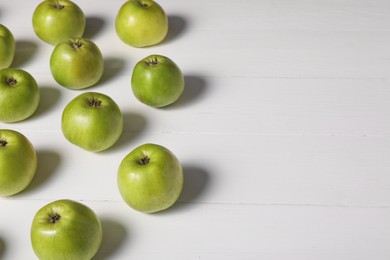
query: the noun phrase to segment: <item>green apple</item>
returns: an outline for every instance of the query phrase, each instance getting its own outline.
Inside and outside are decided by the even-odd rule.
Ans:
[[[84,33],[86,25],[86,19],[84,14],[78,5],[68,0],[45,0],[39,4],[34,11],[32,19],[33,28],[37,36],[42,40],[52,45],[55,45],[72,37],[82,37]]]
[[[85,205],[76,201],[63,199],[54,201],[44,206],[37,211],[32,221],[30,233],[32,247],[37,257],[42,260],[67,259],[78,259],[82,260],[91,259],[97,252],[101,245],[103,234],[101,222],[93,210]]]
[[[104,94],[95,92],[85,92],[87,93],[80,94],[67,104],[62,114],[62,130],[63,134],[68,141],[88,151],[99,152],[107,149],[116,143],[123,131],[123,118],[119,107],[110,97]]]
[[[117,34],[122,41],[127,44],[136,47],[144,47],[154,45],[162,41],[166,37],[168,30],[168,19],[162,7],[156,2],[152,0],[129,0],[122,5],[117,14],[115,24]]]
[[[31,182],[35,175],[37,167],[37,157],[36,152],[31,142],[22,134],[14,130],[4,129],[0,129],[0,196],[9,196],[17,194],[26,188]]]
[[[121,162],[118,170],[117,179],[118,188],[122,197],[127,204],[134,209],[146,213],[151,213],[160,211],[168,208],[176,202],[181,192],[183,184],[183,173],[181,164],[175,155],[165,147],[155,144],[144,144],[129,152]]]
[[[51,72],[55,80],[61,85],[70,89],[83,89],[91,86],[97,83],[103,75],[104,65],[104,60],[101,52],[97,45],[88,39],[82,38],[71,38],[56,45],[50,57],[50,66]]]
[[[185,84],[183,75],[179,67],[170,59],[161,55],[150,55],[137,63],[133,70],[131,81],[132,89],[133,93],[138,100],[147,105],[154,107],[161,107],[169,105],[175,102],[181,95],[184,89]]]
[[[0,69],[6,68],[10,67],[13,61],[15,54],[15,41],[13,35],[10,30],[6,27],[4,25],[0,24]]]
[[[21,121],[31,116],[36,110],[38,106],[40,98],[40,92],[36,81],[31,74],[23,70],[14,68],[6,68],[1,70],[0,71],[0,121],[5,122],[14,122]]]

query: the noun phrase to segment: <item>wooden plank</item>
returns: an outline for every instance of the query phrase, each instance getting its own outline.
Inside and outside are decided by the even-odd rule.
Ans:
[[[148,215],[135,212],[121,203],[111,203],[100,201],[81,201],[94,210],[102,221],[104,235],[103,244],[95,259],[124,259],[133,258],[143,260],[160,258],[167,259],[233,259],[241,258],[250,259],[317,259],[324,260],[329,258],[338,260],[347,259],[360,260],[374,258],[380,260],[386,260],[390,255],[388,244],[390,233],[390,226],[388,220],[390,216],[389,208],[331,207],[279,206],[268,206],[178,203],[172,210],[153,215]],[[1,259],[30,259],[34,258],[29,239],[29,232],[31,220],[36,211],[48,202],[47,200],[2,200],[2,206],[8,210],[0,215],[0,239],[2,246],[0,253]],[[19,229],[15,233],[15,224]]]

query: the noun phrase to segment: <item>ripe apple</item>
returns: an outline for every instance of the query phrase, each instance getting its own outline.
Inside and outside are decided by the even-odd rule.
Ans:
[[[36,173],[37,165],[37,157],[35,149],[29,140],[22,134],[14,130],[4,129],[0,129],[0,196],[10,196],[18,193],[25,189],[31,182]]]
[[[62,130],[63,134],[68,141],[88,151],[98,152],[107,149],[117,142],[123,131],[123,118],[119,107],[110,97],[104,94],[95,92],[87,92],[82,94],[81,94],[68,103],[62,114]]]
[[[15,41],[13,35],[10,30],[6,27],[4,25],[0,24],[0,69],[6,68],[10,67],[13,61],[15,54]]]
[[[152,0],[129,0],[122,5],[117,14],[115,24],[117,34],[122,41],[127,44],[136,47],[144,47],[154,45],[162,41],[166,37],[168,30],[168,19],[162,7],[156,2]]]
[[[31,241],[33,249],[37,257],[42,260],[50,259],[91,259],[97,252],[101,245],[103,234],[101,223],[94,211],[85,205],[76,201],[63,199],[54,201],[44,206],[37,211],[33,219],[30,232]]]
[[[133,70],[131,82],[133,93],[138,100],[147,105],[154,107],[161,107],[169,105],[176,101],[181,95],[184,89],[185,84],[183,75],[179,67],[170,59],[161,55],[150,55],[137,63]]]
[[[103,75],[104,65],[104,60],[101,52],[97,45],[88,39],[82,38],[71,38],[56,45],[50,57],[50,66],[51,72],[55,80],[61,85],[70,89],[83,89],[91,86],[97,83]]]
[[[42,40],[52,45],[55,45],[72,37],[82,37],[84,33],[86,25],[86,19],[84,14],[80,7],[71,1],[67,0],[45,0],[38,5],[34,11],[32,19],[33,28],[37,36]]]
[[[40,96],[38,85],[33,76],[24,70],[13,68],[7,68],[0,70],[0,121],[5,122],[15,122],[23,120],[31,116],[36,110],[39,104]]]
[[[151,213],[163,210],[168,208],[174,204],[178,198],[181,192],[183,184],[183,173],[181,165],[176,156],[166,148],[160,145],[154,144],[144,144],[136,148],[126,155],[119,166],[117,178],[118,187],[121,195],[126,203],[135,210],[146,213]]]

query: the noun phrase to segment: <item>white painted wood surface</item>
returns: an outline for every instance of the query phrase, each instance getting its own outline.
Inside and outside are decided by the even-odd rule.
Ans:
[[[27,190],[13,197],[0,198],[0,259],[35,259],[29,237],[29,230],[33,216],[40,207],[56,199],[68,198],[82,202],[91,207],[102,220],[104,231],[103,244],[95,259],[197,259],[354,260],[390,260],[390,0],[295,0],[259,0],[159,1],[170,18],[170,34],[163,43],[153,47],[138,49],[127,46],[120,41],[114,30],[115,14],[124,1],[76,0],[87,16],[87,36],[99,46],[106,60],[106,70],[101,83],[89,89],[110,95],[121,106],[125,119],[125,132],[117,145],[102,153],[89,153],[69,144],[61,134],[60,121],[63,108],[71,99],[82,92],[67,90],[57,85],[50,74],[49,61],[52,47],[40,41],[33,32],[31,21],[32,12],[40,0],[0,0],[0,22],[12,30],[17,42],[17,53],[13,66],[24,69],[35,77],[41,88],[41,103],[36,114],[28,120],[12,124],[0,123],[0,127],[18,130],[31,140],[38,153],[39,165],[37,175]],[[182,162],[185,172],[184,190],[177,204],[164,212],[149,215],[136,212],[125,205],[116,187],[116,172],[122,158],[132,149],[145,142],[159,143],[172,150]],[[186,76],[187,88],[178,103],[163,109],[153,109],[139,103],[131,93],[130,80],[132,69],[138,60],[152,53],[162,54],[172,58],[182,69]]]

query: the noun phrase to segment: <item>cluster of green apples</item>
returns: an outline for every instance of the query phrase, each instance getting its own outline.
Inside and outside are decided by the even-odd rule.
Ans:
[[[32,23],[35,34],[43,41],[54,46],[50,59],[50,70],[53,77],[59,85],[71,90],[90,88],[99,82],[104,72],[104,58],[97,45],[89,39],[83,38],[86,22],[84,13],[78,5],[69,0],[45,0],[37,6],[32,15]],[[183,174],[182,167],[178,159],[171,151],[161,145],[148,143],[132,149],[122,160],[117,170],[117,185],[123,200],[134,209],[147,214],[167,209],[177,201],[183,186]],[[91,259],[99,249],[102,239],[102,228],[99,219],[92,209],[76,201],[60,199],[43,206],[33,218],[30,232],[32,245],[35,253],[40,259],[75,259]],[[113,146],[119,139],[123,130],[123,118],[120,108],[113,99],[102,93],[87,91],[77,96],[66,105],[62,112],[61,127],[64,137],[71,143],[89,152],[100,152]],[[0,122],[10,123],[24,120],[33,115],[40,102],[39,86],[33,76],[26,71],[11,67],[15,54],[15,40],[10,30],[5,25],[0,25]],[[153,54],[139,61],[134,67],[131,78],[131,86],[133,94],[140,102],[156,108],[170,105],[180,97],[184,89],[184,77],[179,67],[169,58],[161,55]],[[127,0],[121,7],[116,15],[115,29],[119,38],[126,44],[136,47],[144,47],[158,44],[166,37],[168,30],[168,21],[166,13],[160,5],[152,0]],[[31,182],[37,170],[37,154],[31,142],[20,132],[9,129],[0,129],[0,196],[12,196],[24,190]]]

